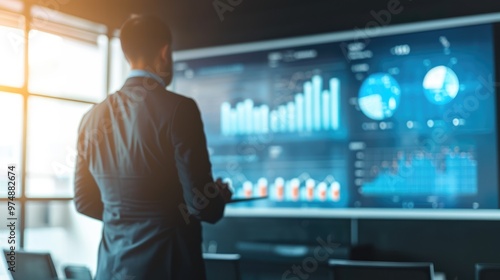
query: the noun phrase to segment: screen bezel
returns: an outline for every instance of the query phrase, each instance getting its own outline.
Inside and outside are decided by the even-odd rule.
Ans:
[[[342,31],[324,34],[253,42],[177,51],[173,52],[174,62],[234,54],[302,46],[325,43],[332,43],[359,39],[370,38],[427,31],[484,24],[492,24],[493,28],[494,59],[495,67],[494,81],[495,94],[497,134],[497,147],[499,146],[500,100],[497,95],[500,85],[500,56],[496,53],[500,51],[500,13],[477,15],[443,19],[376,27],[370,29]],[[230,217],[301,218],[334,218],[357,219],[414,219],[437,220],[500,220],[500,182],[497,190],[499,209],[416,209],[394,208],[352,208],[330,209],[308,208],[227,208],[225,214]],[[498,166],[500,166],[500,150],[496,156]],[[497,179],[500,180],[500,167],[497,174]],[[364,38],[360,38],[360,32],[364,32]],[[171,87],[175,86],[175,77]]]

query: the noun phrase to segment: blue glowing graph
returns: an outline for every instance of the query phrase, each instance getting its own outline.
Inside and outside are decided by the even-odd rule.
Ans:
[[[391,161],[386,161],[378,164],[372,165],[370,172],[376,177],[371,181],[365,182],[361,188],[360,192],[364,195],[446,195],[448,196],[476,194],[478,190],[477,181],[477,162],[472,153],[470,152],[451,151],[450,149],[445,149],[440,153],[427,153],[423,152],[401,153]]]
[[[453,70],[448,67],[444,66],[438,66],[431,69],[426,75],[423,82],[423,86],[426,98],[432,103],[437,105],[441,105],[446,104],[450,102],[456,97],[459,92],[460,87],[459,80],[456,74]]]
[[[471,208],[498,209],[498,140],[497,136],[494,35],[492,24],[441,29],[441,25],[425,30],[370,38],[369,44],[354,38],[342,42],[325,38],[318,41],[281,41],[277,44],[237,45],[223,49],[185,51],[176,63],[174,90],[195,99],[202,115],[214,177],[221,177],[233,186],[235,198],[268,197],[264,200],[233,204],[237,208],[295,208],[299,209],[366,208],[432,208],[467,209]]]
[[[241,135],[275,133],[284,133],[322,131],[336,130],[339,128],[340,114],[340,80],[336,78],[329,79],[328,89],[323,90],[323,78],[318,75],[314,75],[311,80],[304,83],[303,88],[303,92],[295,94],[293,101],[280,105],[272,110],[268,104],[256,105],[253,100],[248,98],[243,101],[237,103],[233,108],[229,102],[224,102],[221,106],[220,111],[221,129],[222,135]]]
[[[399,104],[401,91],[399,84],[391,75],[384,73],[376,73],[369,76],[363,83],[360,89],[358,102],[361,110],[366,116],[374,120],[381,120],[392,117]]]

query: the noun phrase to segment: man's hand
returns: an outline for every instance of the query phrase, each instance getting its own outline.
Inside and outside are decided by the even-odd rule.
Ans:
[[[220,194],[226,204],[227,203],[231,200],[233,194],[230,189],[228,184],[223,182],[221,178],[217,178],[216,182],[215,182],[220,192]]]

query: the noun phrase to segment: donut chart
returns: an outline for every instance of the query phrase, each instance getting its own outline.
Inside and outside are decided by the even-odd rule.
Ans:
[[[454,71],[450,68],[445,66],[437,66],[428,71],[423,81],[423,86],[425,95],[428,100],[432,103],[438,105],[442,105],[446,104],[450,102],[458,95],[460,87],[460,83],[458,77]]]
[[[384,73],[376,73],[371,75],[363,82],[359,91],[358,100],[358,104],[360,109],[368,118],[379,121],[392,117],[399,105],[400,101],[401,89],[399,83],[390,74]]]

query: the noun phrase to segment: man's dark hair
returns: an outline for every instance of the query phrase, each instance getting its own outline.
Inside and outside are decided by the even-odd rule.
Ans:
[[[171,44],[171,32],[169,27],[157,17],[149,15],[132,15],[122,26],[120,32],[120,38],[122,49],[125,55],[129,60],[136,61],[139,59],[144,59],[147,63],[151,63],[162,47],[166,44]]]

